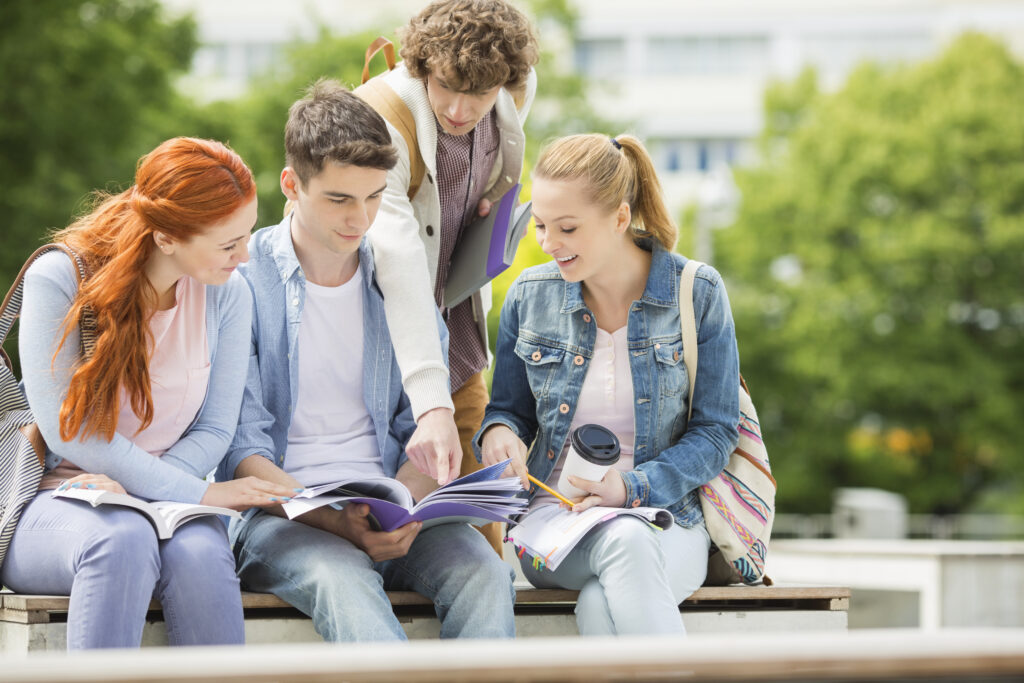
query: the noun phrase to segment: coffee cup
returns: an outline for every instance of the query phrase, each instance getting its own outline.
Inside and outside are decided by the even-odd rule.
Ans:
[[[577,498],[587,495],[587,492],[570,484],[568,477],[572,476],[591,481],[601,481],[609,467],[618,461],[620,454],[620,444],[614,433],[602,426],[593,424],[585,424],[574,430],[570,437],[570,444],[557,485],[558,491],[569,498]]]

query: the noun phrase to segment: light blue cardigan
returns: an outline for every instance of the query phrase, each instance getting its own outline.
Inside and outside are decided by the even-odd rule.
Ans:
[[[49,471],[66,458],[85,471],[105,474],[120,483],[129,493],[152,500],[199,502],[209,485],[204,478],[217,466],[233,439],[246,377],[251,330],[252,299],[248,286],[236,271],[224,285],[207,287],[206,328],[211,367],[208,390],[199,414],[178,441],[160,457],[152,456],[118,433],[110,441],[95,437],[64,442],[59,437],[59,414],[74,364],[80,359],[80,342],[77,330],[71,333],[55,359],[54,352],[63,332],[63,321],[78,288],[73,264],[63,252],[51,252],[38,259],[26,273],[19,336],[19,346],[25,394],[48,446],[46,466]]]

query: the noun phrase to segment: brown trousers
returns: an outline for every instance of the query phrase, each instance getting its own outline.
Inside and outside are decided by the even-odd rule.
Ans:
[[[485,381],[482,372],[478,372],[469,378],[452,396],[454,407],[454,418],[458,432],[463,454],[461,466],[461,475],[469,474],[482,468],[475,458],[472,446],[472,438],[481,426],[489,398]],[[503,555],[504,525],[500,523],[490,523],[476,528],[482,533],[501,558]]]

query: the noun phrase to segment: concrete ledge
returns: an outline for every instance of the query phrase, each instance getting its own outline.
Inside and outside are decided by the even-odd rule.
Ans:
[[[739,640],[734,635],[694,636],[685,639],[642,637],[596,638],[544,638],[509,641],[448,641],[404,643],[276,645],[257,648],[184,648],[152,650],[96,651],[72,655],[52,654],[4,659],[3,679],[6,683],[160,681],[262,682],[292,680],[314,683],[342,680],[358,683],[400,680],[405,683],[549,680],[586,682],[631,680],[768,681],[990,681],[1024,676],[1024,629],[943,631],[929,634],[912,631],[867,631],[845,634],[754,634]]]

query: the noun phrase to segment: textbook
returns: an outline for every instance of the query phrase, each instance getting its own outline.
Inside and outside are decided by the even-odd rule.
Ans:
[[[208,515],[225,515],[237,518],[241,516],[239,512],[227,508],[205,505],[166,501],[149,502],[133,496],[100,489],[77,489],[69,488],[62,491],[54,490],[51,496],[82,500],[96,507],[103,504],[113,504],[132,508],[147,516],[155,528],[158,538],[162,540],[170,538],[178,527],[197,518]]]
[[[541,506],[520,519],[518,524],[507,531],[506,539],[515,545],[520,558],[524,552],[534,557],[535,566],[545,566],[553,571],[586,533],[599,524],[624,515],[637,517],[659,529],[669,529],[674,522],[672,514],[665,509],[646,507],[617,508],[596,506],[578,513],[552,504]]]
[[[451,308],[470,296],[506,269],[513,263],[519,243],[525,232],[531,216],[530,208],[531,202],[517,205],[521,184],[516,183],[498,202],[493,204],[488,216],[479,217],[464,229],[461,237],[453,252],[444,293],[444,306]]]
[[[504,461],[456,479],[426,495],[418,504],[414,501],[408,489],[396,479],[385,477],[364,477],[308,487],[281,507],[290,519],[325,505],[339,507],[351,503],[363,503],[369,505],[372,517],[378,527],[384,531],[391,531],[414,521],[424,522],[424,528],[439,523],[466,521],[476,524],[492,522],[510,522],[509,516],[523,513],[527,504],[526,499],[515,496],[523,489],[517,477],[500,478],[510,461]]]

